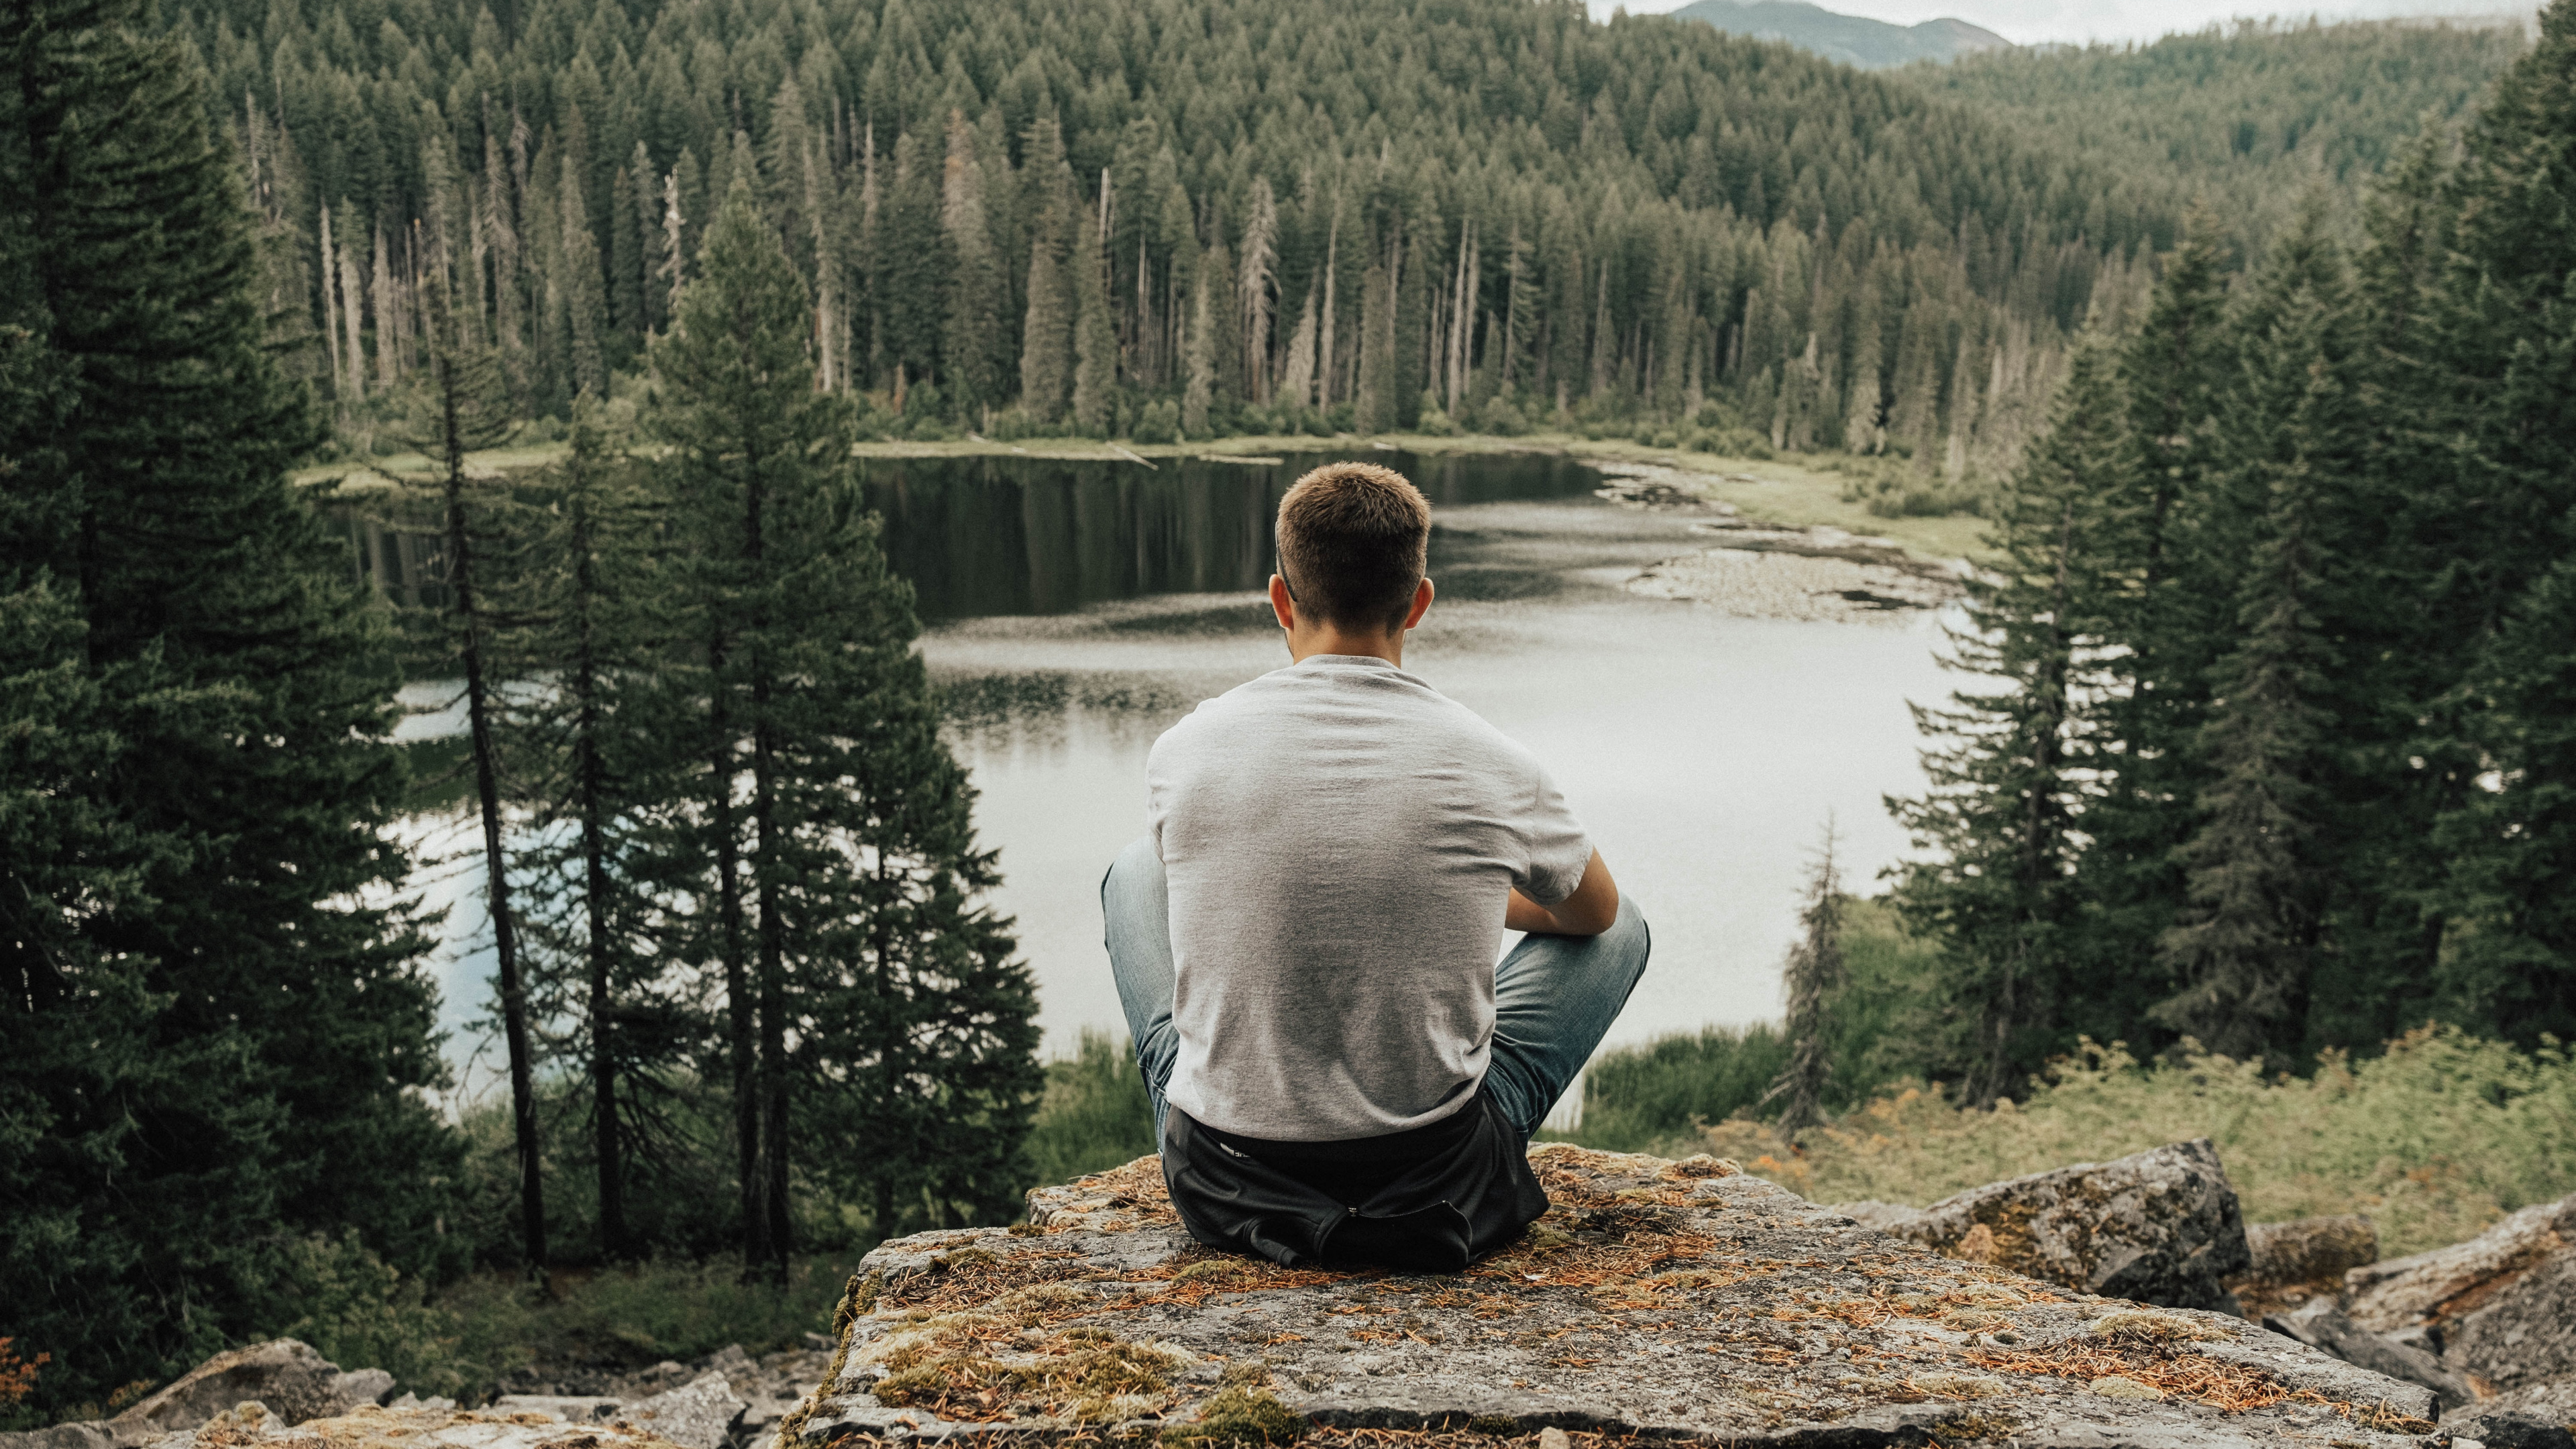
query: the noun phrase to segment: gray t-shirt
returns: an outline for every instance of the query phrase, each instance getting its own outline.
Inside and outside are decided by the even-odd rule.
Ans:
[[[1224,1131],[1281,1141],[1332,1141],[1382,1135],[1438,1122],[1468,1102],[1487,1071],[1495,1014],[1495,975],[1509,887],[1551,907],[1575,890],[1593,852],[1587,836],[1531,753],[1418,677],[1372,656],[1315,655],[1207,701],[1157,740],[1147,764],[1149,826],[1168,880],[1179,1052],[1167,1099],[1197,1121]]]

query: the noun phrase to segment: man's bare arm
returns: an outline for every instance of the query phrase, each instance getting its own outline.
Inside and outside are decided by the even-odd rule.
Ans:
[[[1575,891],[1554,907],[1541,907],[1515,889],[1509,892],[1505,922],[1506,929],[1532,933],[1574,936],[1595,936],[1607,930],[1617,919],[1620,895],[1599,852],[1595,850]]]

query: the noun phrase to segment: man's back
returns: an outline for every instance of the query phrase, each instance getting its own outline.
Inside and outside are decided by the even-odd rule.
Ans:
[[[1431,607],[1429,502],[1401,475],[1373,463],[1338,462],[1307,473],[1281,499],[1269,600],[1294,663],[1204,704],[1157,742],[1147,764],[1149,833],[1123,850],[1102,879],[1104,941],[1160,1140],[1164,1177],[1182,1222],[1199,1241],[1293,1266],[1340,1256],[1421,1271],[1455,1271],[1517,1235],[1548,1206],[1522,1149],[1618,1016],[1647,963],[1651,934],[1530,754],[1402,668],[1403,641]],[[1495,951],[1506,928],[1527,933],[1499,964]]]
[[[1463,1107],[1486,1072],[1494,1025],[1494,973],[1507,887],[1548,905],[1573,892],[1591,857],[1591,844],[1529,752],[1413,675],[1376,656],[1316,654],[1207,702],[1158,741],[1148,763],[1149,823],[1168,881],[1179,1051],[1168,1099],[1196,1120],[1222,1131],[1286,1142],[1375,1137],[1437,1122]]]

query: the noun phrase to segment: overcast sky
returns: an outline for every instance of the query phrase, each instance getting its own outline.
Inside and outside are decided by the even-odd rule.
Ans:
[[[1950,15],[1983,26],[2016,43],[2150,40],[2175,30],[2194,30],[2245,15],[2321,16],[2326,19],[2437,15],[2492,16],[2502,13],[2533,14],[2536,7],[2487,0],[2342,0],[2322,5],[2276,7],[2228,0],[1820,0],[1826,9],[1906,24]],[[1688,0],[1637,0],[1626,7],[1636,13],[1675,9]],[[1591,0],[1593,14],[1606,17],[1613,6],[1605,0]]]

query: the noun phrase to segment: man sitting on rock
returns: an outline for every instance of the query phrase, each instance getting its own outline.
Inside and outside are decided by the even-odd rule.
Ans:
[[[1430,608],[1428,503],[1411,483],[1387,467],[1342,462],[1309,472],[1281,500],[1269,595],[1293,662],[1203,704],[1158,740],[1147,761],[1148,834],[1123,851],[1102,884],[1107,950],[1155,1113],[1167,1184],[1183,1221],[1200,1241],[1293,1264],[1354,1258],[1420,1270],[1455,1270],[1514,1237],[1547,1208],[1523,1149],[1623,1007],[1648,960],[1650,934],[1544,770],[1526,750],[1401,666],[1405,638]],[[1504,931],[1530,933],[1497,966]]]

